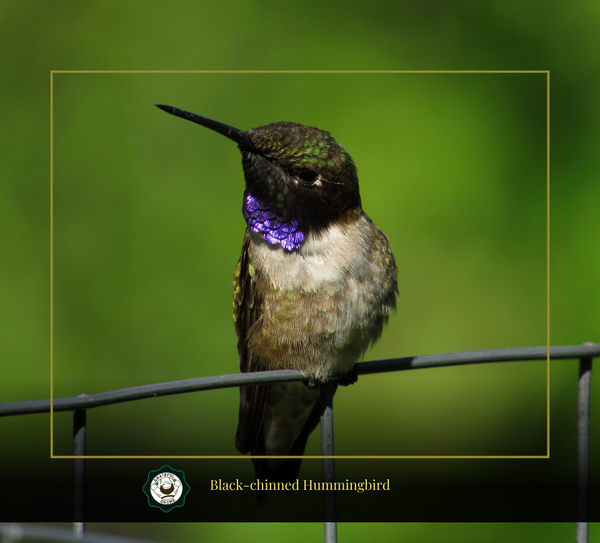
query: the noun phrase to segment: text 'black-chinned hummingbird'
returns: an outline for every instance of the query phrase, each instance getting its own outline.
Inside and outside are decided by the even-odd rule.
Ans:
[[[247,224],[241,256],[234,274],[234,316],[241,372],[283,369],[298,369],[307,376],[309,384],[295,383],[240,387],[239,421],[235,443],[241,453],[252,453],[257,480],[273,482],[295,481],[301,461],[297,459],[261,459],[256,456],[302,455],[309,435],[319,423],[319,383],[349,374],[368,347],[379,338],[397,299],[397,269],[388,239],[362,210],[356,166],[348,153],[327,131],[291,122],[279,122],[245,131],[169,106],[157,105],[160,109],[211,129],[236,142],[241,152],[246,186],[243,203],[243,214]],[[262,501],[265,491],[257,497]]]

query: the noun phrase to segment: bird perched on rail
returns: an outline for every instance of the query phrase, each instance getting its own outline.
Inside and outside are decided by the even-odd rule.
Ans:
[[[241,154],[246,185],[242,209],[247,225],[240,258],[234,274],[234,316],[241,372],[249,372],[282,369],[297,369],[307,375],[307,383],[292,383],[240,387],[239,421],[235,443],[241,453],[251,453],[257,479],[278,482],[295,481],[300,467],[300,459],[264,459],[259,456],[302,455],[309,435],[320,421],[319,386],[330,379],[351,375],[356,362],[380,336],[397,299],[397,269],[388,239],[362,210],[356,166],[348,153],[327,131],[291,122],[279,122],[245,131],[170,106],[158,105],[162,110],[212,129],[237,143]],[[261,502],[267,492],[261,491],[257,496]]]

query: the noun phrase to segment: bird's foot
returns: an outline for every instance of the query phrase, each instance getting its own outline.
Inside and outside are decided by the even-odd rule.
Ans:
[[[358,372],[357,367],[358,366],[354,365],[351,370],[344,375],[340,377],[338,381],[341,386],[348,386],[354,384],[358,379]]]

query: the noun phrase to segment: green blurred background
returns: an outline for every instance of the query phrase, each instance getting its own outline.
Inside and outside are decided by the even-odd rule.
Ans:
[[[546,74],[54,74],[54,394],[58,397],[238,371],[231,308],[231,276],[241,249],[243,175],[236,145],[210,131],[160,112],[153,103],[174,105],[244,129],[284,119],[328,129],[347,148],[358,167],[364,209],[390,238],[399,268],[400,304],[378,344],[364,360],[466,350],[546,345]],[[0,5],[2,146],[0,215],[2,239],[0,356],[2,361],[1,402],[48,398],[50,380],[50,70],[248,70],[253,69],[386,70],[551,70],[551,343],[559,346],[598,340],[598,196],[598,72],[593,60],[599,45],[600,7],[591,4],[555,5],[539,2],[474,3],[304,2],[300,7],[272,2],[201,4],[190,2],[47,2],[10,0]],[[366,377],[336,395],[336,453],[341,454],[435,455],[537,455],[546,453],[546,364],[529,362],[408,372]],[[125,404],[90,412],[89,455],[233,455],[238,393],[233,389]],[[551,447],[574,459],[576,363],[553,362],[551,407],[556,438]],[[33,416],[1,421],[7,457],[47,461],[50,417]],[[225,525],[123,526],[122,533],[172,540],[230,540],[241,536]],[[397,537],[453,541],[444,526],[381,525],[340,529],[341,541],[363,541],[362,529],[381,541]],[[321,538],[321,527],[243,526],[245,540],[288,537]],[[505,540],[510,527],[458,527],[454,539]],[[55,415],[55,454],[69,454],[70,415]],[[514,527],[513,541],[556,541],[544,526]],[[156,440],[155,427],[169,424],[171,440]],[[240,461],[240,476],[252,477],[250,460]],[[598,385],[594,383],[593,413],[600,412]],[[319,454],[318,439],[312,438],[306,453]],[[592,451],[600,447],[596,433]]]

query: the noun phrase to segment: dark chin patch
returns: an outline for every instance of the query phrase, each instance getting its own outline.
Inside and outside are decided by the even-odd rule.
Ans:
[[[256,155],[246,151],[243,155],[243,165],[246,183],[246,190],[244,204],[244,216],[251,230],[263,234],[263,238],[271,244],[278,244],[288,250],[296,250],[309,233],[317,233],[327,228],[331,223],[342,219],[356,210],[360,210],[360,198],[356,171],[351,161],[347,162],[336,175],[330,171],[320,186],[308,186],[295,179],[292,166],[280,163],[275,157],[263,155]],[[247,201],[249,195],[251,200]]]

